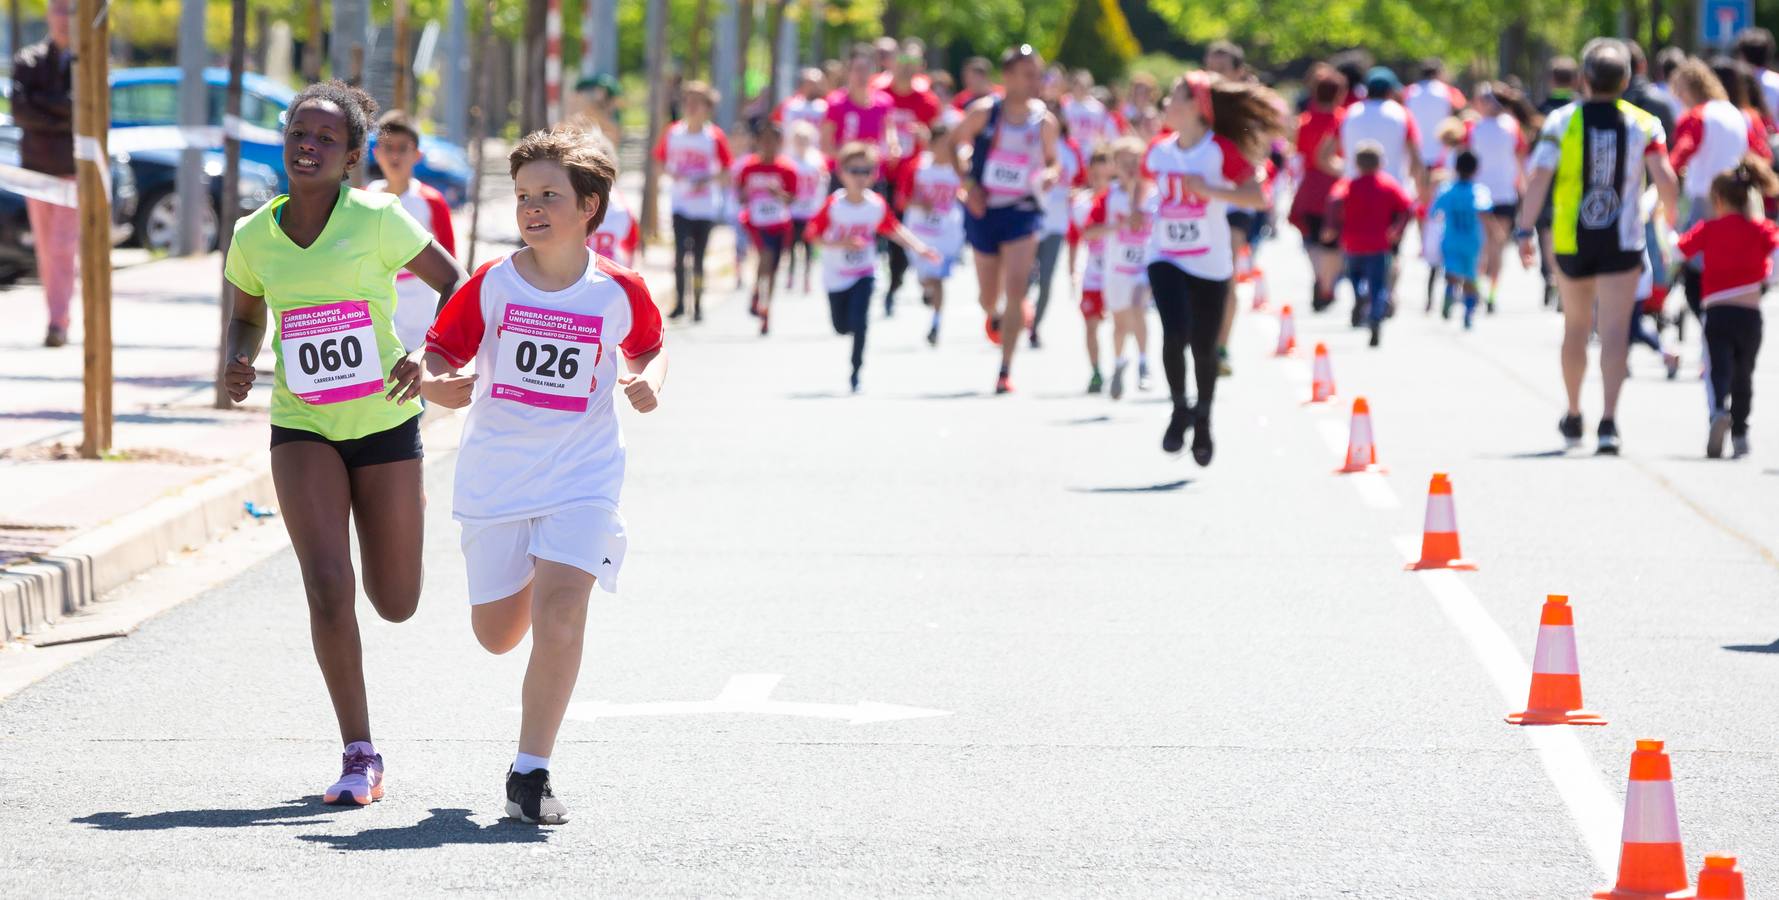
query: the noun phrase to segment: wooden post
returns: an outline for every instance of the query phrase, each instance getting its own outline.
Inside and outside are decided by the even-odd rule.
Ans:
[[[308,14],[308,36],[302,62],[302,76],[304,81],[311,83],[319,81],[323,56],[323,40],[322,7],[324,0],[310,0]]]
[[[640,228],[645,238],[652,239],[658,236],[659,214],[658,210],[660,165],[652,152],[666,124],[665,117],[667,98],[664,88],[666,45],[666,21],[669,9],[666,0],[648,0],[647,16],[648,122],[648,133],[645,146],[645,166]]]
[[[701,63],[706,62],[701,48],[703,40],[709,27],[710,0],[699,0],[695,8],[693,25],[689,38],[690,44],[687,56],[682,64],[682,77],[684,81],[697,79],[701,70]]]
[[[108,48],[109,26],[105,0],[78,0],[73,24],[76,38],[75,89],[75,132],[81,236],[80,257],[84,334],[83,421],[82,457],[98,460],[111,449],[113,417],[110,258],[110,159],[106,148],[109,123]]]
[[[465,267],[472,272],[476,264],[477,244],[479,237],[480,205],[482,190],[482,173],[485,163],[484,156],[492,105],[489,57],[494,39],[492,20],[495,0],[485,0],[480,33],[477,37],[476,63],[473,68],[476,74],[477,84],[470,153],[473,168],[470,180],[470,225]]]
[[[410,107],[409,99],[410,63],[406,58],[410,41],[408,6],[407,0],[393,0],[393,77],[392,94],[394,107],[407,110],[412,117],[414,112]]]
[[[218,220],[218,246],[225,265],[240,204],[239,187],[240,155],[239,127],[242,104],[242,84],[246,52],[246,0],[232,0],[229,72],[225,103],[224,130],[225,167],[221,211]],[[221,285],[217,380],[213,400],[215,408],[226,409],[232,405],[222,379],[229,355],[228,335],[232,311],[232,286],[225,276]]]

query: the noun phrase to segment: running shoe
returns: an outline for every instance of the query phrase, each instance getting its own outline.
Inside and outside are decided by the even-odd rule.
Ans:
[[[1497,311],[1496,301],[1494,297],[1490,296],[1485,303],[1486,315],[1495,315]]]
[[[1582,440],[1584,427],[1580,415],[1566,415],[1559,421],[1559,430],[1565,441],[1566,449],[1573,449],[1579,446]]]
[[[1614,420],[1610,419],[1601,419],[1597,428],[1597,455],[1619,455],[1621,443]]]
[[[1462,320],[1464,330],[1473,330],[1474,314],[1475,311],[1474,304],[1466,304]]]
[[[759,296],[757,292],[751,297],[749,311],[750,315],[757,317],[762,316],[762,310]]]
[[[1666,376],[1669,381],[1676,380],[1679,372],[1681,361],[1677,353],[1668,352],[1664,354],[1664,364],[1666,368]]]
[[[860,383],[860,376],[859,371],[855,369],[851,374],[849,379],[850,391],[855,394],[859,393],[861,388]]]
[[[989,342],[998,346],[1001,341],[1001,335],[1000,330],[1001,326],[1000,319],[994,316],[988,316],[985,320],[985,332]]]
[[[1029,331],[1029,344],[1032,349],[1041,349],[1041,342],[1038,334],[1035,330]]]
[[[1352,328],[1359,328],[1364,324],[1365,318],[1364,304],[1356,300],[1350,316],[1350,323]]]
[[[695,306],[693,312],[693,322],[697,323],[702,321],[702,311],[701,306]]]
[[[1751,450],[1748,437],[1744,435],[1732,437],[1732,457],[1736,459],[1744,458],[1750,454]]]
[[[1152,390],[1152,384],[1148,367],[1146,363],[1146,359],[1139,359],[1138,364],[1138,369],[1137,390],[1145,392]]]
[[[1452,310],[1456,302],[1455,298],[1448,292],[1442,302],[1441,309],[1441,318],[1448,321],[1451,317]]]
[[[1102,392],[1104,383],[1101,373],[1096,370],[1092,374],[1087,389],[1087,393],[1092,394],[1098,394]]]
[[[676,320],[682,318],[685,314],[685,308],[681,305],[677,305],[669,314],[669,319]]]
[[[769,312],[763,309],[759,315],[760,321],[760,328],[759,332],[761,336],[767,336],[769,327]]]
[[[1219,375],[1223,377],[1232,376],[1233,370],[1231,365],[1228,351],[1226,346],[1219,346],[1217,351],[1219,366]]]
[[[936,346],[938,341],[939,331],[938,325],[934,324],[930,328],[927,334],[926,339],[930,346]]]
[[[1003,373],[998,376],[995,388],[995,395],[1010,394],[1013,390],[1009,375]]]
[[[1162,440],[1162,449],[1168,454],[1178,454],[1183,449],[1185,432],[1192,427],[1193,409],[1184,402],[1175,401],[1170,419]]]
[[[1369,327],[1369,347],[1376,348],[1380,346],[1381,338],[1381,324],[1377,322],[1372,322]]]
[[[1726,411],[1720,410],[1712,414],[1710,419],[1706,452],[1707,458],[1718,459],[1722,457],[1725,439],[1729,434],[1731,423],[1730,414]]]
[[[1209,422],[1209,414],[1207,410],[1196,410],[1194,426],[1195,430],[1192,442],[1192,454],[1196,463],[1202,467],[1208,466],[1212,459],[1214,451]]]
[[[1110,384],[1109,395],[1112,400],[1120,400],[1124,393],[1124,383],[1125,373],[1128,366],[1127,362],[1121,361],[1115,364],[1114,371]]]
[[[348,745],[342,756],[342,772],[340,778],[324,792],[323,799],[326,804],[364,806],[383,797],[385,788],[384,765],[382,755],[371,752],[371,745],[367,742],[354,742]]]
[[[68,342],[66,329],[61,327],[51,326],[47,329],[44,341],[44,346],[48,348],[55,348],[65,346]]]
[[[506,783],[506,815],[528,824],[558,825],[568,822],[568,812],[565,805],[553,794],[548,769],[537,769],[523,775],[509,768]]]

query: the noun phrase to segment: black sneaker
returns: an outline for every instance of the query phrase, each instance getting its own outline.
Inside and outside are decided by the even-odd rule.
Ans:
[[[1161,445],[1165,453],[1176,454],[1183,450],[1185,433],[1192,427],[1193,412],[1191,406],[1181,401],[1175,401],[1169,424],[1165,430]]]
[[[677,320],[683,317],[686,311],[683,305],[678,305],[669,313],[669,319]]]
[[[1565,440],[1566,449],[1573,449],[1579,446],[1583,437],[1583,423],[1580,415],[1566,415],[1559,421],[1559,430]]]
[[[927,334],[926,339],[930,346],[936,347],[939,335],[939,330],[937,324],[931,326]]]
[[[1350,316],[1351,327],[1358,328],[1364,324],[1365,320],[1365,305],[1356,300]]]
[[[1033,350],[1041,349],[1042,345],[1038,333],[1034,330],[1029,332],[1029,345]]]
[[[1597,455],[1619,455],[1620,441],[1614,420],[1610,419],[1602,419],[1597,428]]]
[[[1209,423],[1209,414],[1207,410],[1197,410],[1195,416],[1195,431],[1192,443],[1192,454],[1196,463],[1202,467],[1208,466],[1212,459],[1214,450]]]
[[[564,804],[553,795],[548,769],[537,769],[525,774],[519,774],[509,768],[506,784],[506,815],[529,824],[557,825],[568,822],[568,813]]]
[[[1712,415],[1709,426],[1706,456],[1712,459],[1722,458],[1725,440],[1729,435],[1731,428],[1731,417],[1727,411],[1720,410]]]
[[[1381,324],[1377,322],[1373,322],[1370,326],[1369,346],[1375,348],[1380,346],[1381,336]]]

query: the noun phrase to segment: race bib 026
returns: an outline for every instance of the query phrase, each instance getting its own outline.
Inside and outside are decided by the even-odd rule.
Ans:
[[[495,373],[490,396],[539,408],[583,413],[588,407],[600,351],[602,317],[509,304],[504,309],[497,345]]]
[[[286,387],[301,400],[316,405],[338,403],[379,393],[385,384],[374,325],[367,300],[350,300],[283,311],[280,315],[280,349]]]

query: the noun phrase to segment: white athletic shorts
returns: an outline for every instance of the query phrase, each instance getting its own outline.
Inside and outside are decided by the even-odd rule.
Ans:
[[[1116,313],[1133,308],[1139,290],[1148,286],[1146,270],[1139,277],[1133,277],[1109,271],[1104,275],[1103,288],[1104,309],[1107,314]]]
[[[533,578],[534,561],[540,559],[572,566],[595,576],[597,587],[614,594],[627,547],[626,525],[620,513],[600,507],[586,506],[566,509],[535,518],[492,524],[462,524],[461,545],[467,568],[470,604],[477,605],[505,598],[524,588]]]

